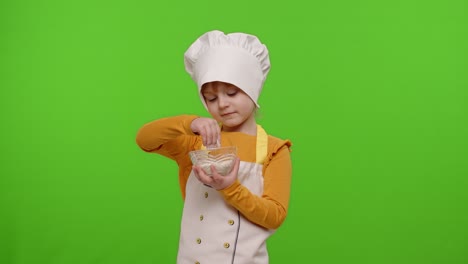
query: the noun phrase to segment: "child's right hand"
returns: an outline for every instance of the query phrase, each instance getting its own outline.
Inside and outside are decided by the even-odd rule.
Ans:
[[[200,117],[193,120],[190,126],[192,132],[196,134],[201,135],[204,146],[208,148],[213,147],[219,147],[220,139],[220,127],[215,119],[209,118]]]

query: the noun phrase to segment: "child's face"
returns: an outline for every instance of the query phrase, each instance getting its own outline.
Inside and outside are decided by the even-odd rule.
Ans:
[[[228,131],[242,131],[244,126],[248,125],[255,124],[254,112],[255,108],[255,104],[247,94],[237,87],[231,84],[222,82],[211,82],[203,85],[201,92],[205,100],[208,110],[214,119],[223,124],[223,128]]]

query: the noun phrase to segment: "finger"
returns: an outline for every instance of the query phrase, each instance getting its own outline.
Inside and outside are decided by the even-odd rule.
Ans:
[[[223,176],[217,173],[215,175],[213,172],[213,179],[217,182],[232,181],[233,179],[238,177],[238,173],[240,165],[240,160],[237,156],[236,159],[232,162],[234,162],[234,164],[231,170],[227,175]]]
[[[220,148],[220,141],[221,131],[220,126],[216,120],[214,120],[214,124],[215,136],[215,144],[217,144]]]
[[[206,129],[206,147],[210,148],[211,146],[212,148],[212,130],[211,125],[207,125],[205,129]]]
[[[205,184],[210,185],[214,182],[213,181],[212,177],[208,176],[202,168],[198,168],[198,174],[199,178],[197,179],[201,180],[199,181]]]
[[[205,123],[203,127],[202,126],[203,134],[202,136],[203,144],[207,147],[211,146],[212,142],[212,132],[211,125]]]
[[[240,163],[240,159],[241,158],[237,157],[236,158],[234,161],[234,165],[230,172],[229,173],[229,174],[234,173],[237,175],[238,171],[239,171]]]
[[[210,135],[210,145],[215,146],[216,146],[216,142],[217,140],[218,134],[216,126],[216,121],[211,122],[211,123],[209,127]]]
[[[216,142],[215,142],[218,147],[221,147],[221,139],[220,141],[221,136],[221,132],[220,127],[216,121],[215,127],[216,131]]]
[[[209,137],[209,134],[206,127],[203,127],[199,130],[201,130],[202,141],[204,146],[208,146],[209,142],[208,135]]]
[[[215,181],[219,181],[221,179],[222,181],[223,176],[218,173],[215,166],[213,165],[211,165],[210,170],[211,168],[212,175],[212,179]]]
[[[222,188],[223,185],[225,180],[227,180],[226,176],[223,176],[217,172],[215,167],[213,166],[211,167],[212,175],[212,180],[214,188],[218,190],[218,189]]]
[[[199,172],[199,168],[195,166],[194,165],[193,169],[195,177],[200,181],[202,181],[200,179]]]

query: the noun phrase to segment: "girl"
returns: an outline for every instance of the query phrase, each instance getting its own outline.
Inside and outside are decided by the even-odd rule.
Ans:
[[[282,140],[267,134],[256,122],[255,117],[256,110],[259,106],[257,101],[270,68],[270,63],[267,48],[255,36],[242,33],[225,34],[216,30],[205,33],[192,44],[186,52],[184,58],[186,69],[197,85],[201,101],[210,114],[211,118],[188,115],[177,116],[156,120],[144,125],[138,132],[136,140],[142,150],[163,155],[177,162],[179,169],[179,182],[184,203],[177,263],[182,264],[194,263],[211,264],[233,263],[240,264],[264,264],[269,262],[266,246],[266,241],[283,222],[286,216],[289,202],[292,167],[290,155],[290,140]],[[207,146],[236,146],[238,157],[230,173],[224,176],[219,175],[213,167],[211,177],[200,168],[192,165],[188,152]]]

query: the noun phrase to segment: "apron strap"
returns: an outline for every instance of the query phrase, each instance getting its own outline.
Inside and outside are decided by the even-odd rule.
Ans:
[[[264,129],[259,125],[257,123],[257,128],[256,157],[256,163],[263,164],[265,160],[267,155],[268,145],[268,136]]]

